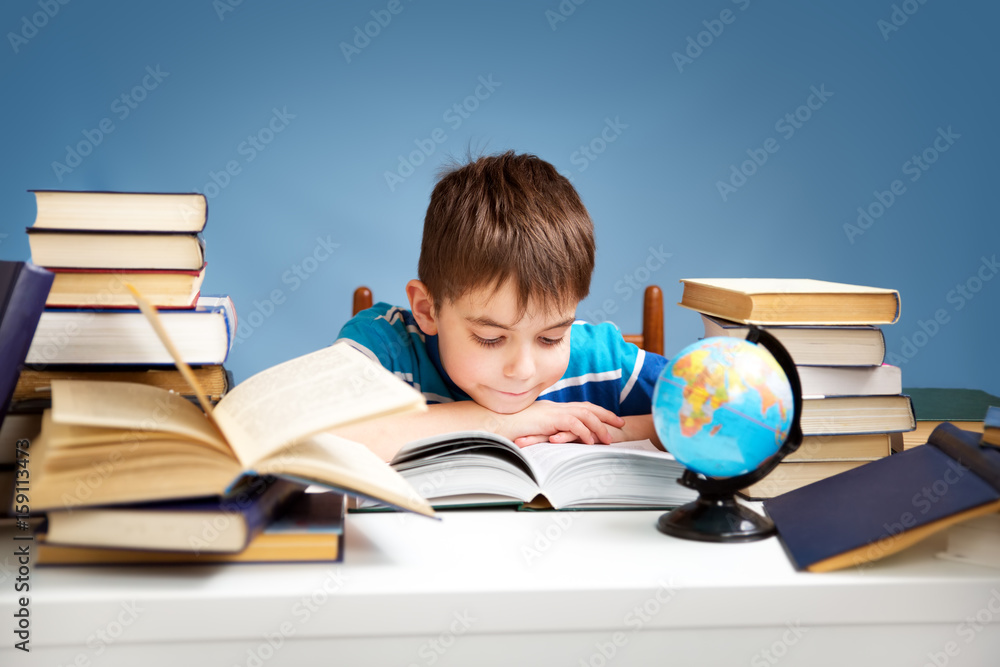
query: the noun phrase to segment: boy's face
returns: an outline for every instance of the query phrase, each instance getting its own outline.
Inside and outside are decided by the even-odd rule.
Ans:
[[[575,302],[554,310],[545,311],[535,302],[531,303],[524,314],[519,318],[516,295],[509,281],[496,290],[484,289],[472,290],[457,300],[440,304],[432,316],[422,317],[414,310],[424,333],[437,334],[441,361],[452,381],[479,404],[497,413],[509,414],[521,411],[534,402],[540,393],[560,379],[567,368],[570,352],[570,327],[575,318]]]

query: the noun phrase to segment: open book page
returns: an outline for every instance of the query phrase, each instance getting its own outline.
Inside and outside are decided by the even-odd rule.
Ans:
[[[540,485],[544,487],[545,481],[555,469],[584,457],[598,457],[605,458],[609,467],[616,454],[633,451],[646,452],[653,452],[661,456],[673,459],[672,456],[655,447],[651,441],[645,440],[620,442],[607,445],[590,445],[578,443],[541,443],[523,448],[521,453],[535,471]]]
[[[524,448],[522,453],[535,469],[542,492],[554,508],[614,506],[667,506],[680,504],[693,498],[693,492],[677,485],[676,481],[684,469],[671,454],[658,449],[650,441],[633,441],[608,445],[589,445],[577,443],[558,444],[544,443]]]
[[[239,467],[231,452],[188,439],[157,440],[157,432],[142,432],[143,440],[128,439],[129,431],[113,431],[95,427],[79,427],[51,422],[51,411],[44,411],[40,434],[32,442],[33,483],[31,500],[33,509],[65,508],[83,504],[113,504],[222,493],[239,473]],[[83,443],[72,440],[71,434],[81,431],[91,431]],[[106,430],[112,437],[102,440],[95,436]]]
[[[189,401],[177,394],[152,386],[135,383],[75,380],[52,380],[52,420],[57,423],[119,429],[136,436],[128,442],[149,438],[151,434],[161,432],[171,433],[204,443],[216,449],[230,452],[231,448],[219,436],[202,411]]]
[[[339,343],[271,367],[240,383],[221,400],[214,410],[215,419],[225,433],[244,466],[250,466],[284,446],[314,434],[339,426],[380,416],[411,410],[425,409],[425,401],[421,394],[360,352],[345,344]]]
[[[340,489],[363,496],[374,498],[397,507],[433,517],[434,512],[429,503],[418,494],[412,485],[362,444],[328,433],[319,433],[284,448],[258,462],[252,471],[258,474],[279,474]]]

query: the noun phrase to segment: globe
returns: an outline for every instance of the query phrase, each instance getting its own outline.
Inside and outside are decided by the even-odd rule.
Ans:
[[[761,346],[739,338],[709,337],[682,348],[662,370],[654,390],[652,408],[655,429],[664,446],[689,470],[711,477],[734,477],[757,469],[763,461],[777,452],[787,437],[793,420],[794,406],[792,389],[786,374],[770,352]]]

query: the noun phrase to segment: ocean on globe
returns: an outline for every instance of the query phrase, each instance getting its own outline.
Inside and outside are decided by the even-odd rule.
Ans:
[[[773,356],[763,347],[739,338],[709,337],[698,341],[682,349],[662,370],[654,390],[652,410],[656,432],[666,448],[687,468],[710,477],[734,477],[754,470],[784,443],[792,423],[794,410],[792,389],[785,373]]]

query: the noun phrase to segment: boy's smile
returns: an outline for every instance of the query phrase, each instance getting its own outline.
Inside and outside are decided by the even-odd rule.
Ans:
[[[525,313],[520,315],[513,286],[508,282],[496,290],[481,288],[472,290],[454,301],[440,304],[432,315],[410,296],[414,314],[424,334],[437,334],[441,362],[450,379],[477,403],[497,413],[509,414],[521,411],[533,403],[540,393],[563,377],[568,364],[570,352],[570,328],[574,320],[575,304],[545,311],[536,300],[530,303]]]

